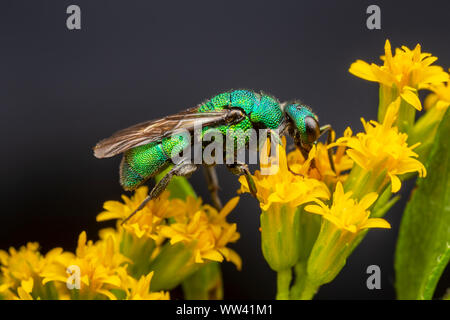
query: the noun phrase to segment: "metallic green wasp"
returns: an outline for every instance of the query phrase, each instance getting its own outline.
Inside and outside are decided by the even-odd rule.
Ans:
[[[158,182],[144,201],[126,220],[138,211],[142,209],[147,202],[154,198],[158,197],[168,184],[173,176],[189,176],[200,166],[189,160],[173,163],[171,155],[189,147],[187,140],[172,138],[182,129],[194,136],[194,127],[201,125],[203,135],[206,129],[211,128],[218,130],[225,136],[231,131],[255,129],[267,129],[280,134],[288,134],[292,136],[296,145],[306,157],[311,148],[321,134],[332,129],[329,125],[319,127],[318,118],[308,107],[296,101],[280,103],[277,99],[264,93],[258,93],[248,90],[233,90],[218,94],[198,106],[161,119],[141,123],[120,131],[110,137],[99,142],[94,148],[94,155],[98,158],[107,158],[123,153],[123,157],[120,167],[120,182],[125,190],[133,190],[171,165],[172,169]],[[217,193],[218,189],[217,177],[213,165],[206,165],[205,170],[207,180],[213,203],[218,208],[222,207]],[[238,175],[245,175],[253,195],[256,195],[256,188],[246,163],[235,162],[227,165],[231,172]],[[242,145],[248,146],[247,138]]]

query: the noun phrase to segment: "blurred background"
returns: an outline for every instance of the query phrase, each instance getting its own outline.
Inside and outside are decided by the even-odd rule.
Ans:
[[[217,93],[234,88],[246,88],[268,92],[282,100],[297,98],[310,105],[320,118],[322,124],[331,123],[339,136],[348,125],[356,132],[362,129],[360,118],[377,119],[378,85],[356,78],[347,72],[350,65],[356,58],[379,64],[385,41],[389,37],[393,47],[422,45],[422,50],[439,57],[437,63],[447,70],[450,66],[450,46],[449,1],[303,1],[109,1],[105,0],[39,1],[3,0],[0,4],[0,154],[0,248],[17,247],[29,241],[39,241],[44,252],[56,246],[74,251],[79,233],[85,229],[90,239],[97,239],[98,230],[112,224],[95,222],[105,200],[119,200],[123,191],[118,182],[119,157],[101,160],[94,158],[91,147],[117,130],[139,122],[161,117],[194,106]],[[340,275],[330,284],[322,286],[316,299],[395,299],[393,260],[401,214],[414,183],[410,181],[401,189],[402,198],[386,216],[393,228],[389,230],[372,230],[350,258]],[[231,263],[222,264],[226,299],[271,299],[275,297],[275,275],[262,257],[259,230],[259,205],[246,193],[228,220],[237,223],[241,238],[233,247],[243,258],[243,269],[239,273]],[[223,167],[218,167],[222,198],[224,202],[234,196],[239,186],[237,179]],[[382,290],[368,290],[366,268],[373,264],[381,266]],[[368,30],[366,8],[373,3],[381,7],[381,30]],[[66,9],[71,3],[81,7],[81,30],[68,30]],[[203,174],[200,169],[190,180],[199,195],[210,201]],[[439,282],[436,297],[442,296],[450,281],[448,269]]]

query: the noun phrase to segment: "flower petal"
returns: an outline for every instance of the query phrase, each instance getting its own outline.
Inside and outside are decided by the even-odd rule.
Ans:
[[[401,187],[401,182],[399,178],[394,174],[390,174],[389,172],[389,174],[391,181],[392,186],[391,187],[391,191],[394,193],[399,191]]]
[[[391,226],[385,219],[377,218],[369,218],[361,227],[360,225],[360,229],[377,228],[385,228],[390,229],[391,227]]]
[[[373,192],[366,195],[361,199],[360,204],[364,209],[368,209],[377,199],[378,198],[378,194],[375,192]]]
[[[372,72],[372,70],[370,66],[367,62],[360,60],[355,61],[357,62],[352,63],[349,69],[349,72],[354,75],[363,79],[370,81],[374,81],[374,82],[378,81],[378,80]]]
[[[401,92],[401,97],[409,104],[419,111],[423,110],[422,109],[422,106],[419,98],[417,94],[410,90],[403,90],[402,94]]]

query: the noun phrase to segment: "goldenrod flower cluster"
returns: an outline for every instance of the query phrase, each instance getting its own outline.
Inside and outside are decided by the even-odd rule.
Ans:
[[[381,218],[396,201],[391,195],[401,189],[401,181],[417,174],[422,178],[426,176],[426,170],[423,164],[429,148],[423,147],[431,144],[438,125],[450,101],[449,76],[442,67],[431,65],[438,59],[427,52],[422,54],[420,44],[413,51],[404,46],[392,55],[390,42],[386,40],[385,55],[381,57],[385,64],[380,66],[359,60],[352,64],[349,72],[364,79],[380,83],[379,119],[367,121],[361,118],[365,130],[354,135],[349,126],[337,141],[332,134],[332,143],[325,145],[319,142],[312,147],[306,160],[298,149],[286,155],[284,142],[279,151],[279,173],[265,176],[259,171],[254,172],[253,179],[258,191],[257,195],[261,209],[261,237],[263,254],[270,267],[277,272],[278,299],[311,299],[320,286],[333,280],[345,264],[347,258],[370,228],[390,228],[390,224]],[[428,89],[433,92],[426,100],[425,104],[427,112],[416,121],[415,110],[423,110],[418,94],[418,90]],[[249,192],[246,178],[241,178],[241,192]]]
[[[395,49],[395,55],[392,55],[391,43],[387,40],[385,44],[385,54],[379,58],[384,62],[381,67],[373,63],[369,64],[359,59],[351,65],[349,72],[363,79],[380,83],[383,89],[396,90],[395,94],[389,102],[393,102],[395,99],[400,98],[405,101],[417,110],[422,110],[422,105],[417,93],[418,90],[430,88],[428,86],[440,85],[444,82],[448,81],[449,75],[439,66],[431,65],[438,59],[429,53],[421,52],[421,47],[419,43],[412,51],[405,46]]]
[[[119,220],[116,228],[101,229],[99,241],[88,240],[86,232],[80,234],[75,253],[64,251],[60,248],[55,248],[45,255],[41,254],[37,243],[29,243],[18,250],[0,251],[1,274],[0,279],[0,297],[8,299],[138,299],[165,300],[171,298],[168,291],[205,265],[214,261],[222,262],[224,258],[231,261],[240,269],[241,260],[238,254],[226,245],[239,239],[239,234],[236,230],[236,224],[228,224],[226,217],[238,203],[239,197],[231,199],[220,212],[208,205],[202,204],[201,199],[188,196],[186,200],[176,199],[169,199],[169,191],[165,191],[160,198],[150,201],[142,211],[121,228]],[[122,219],[132,212],[148,192],[148,187],[140,187],[131,198],[123,196],[123,202],[107,201],[104,205],[105,211],[96,216],[98,221],[113,219]]]

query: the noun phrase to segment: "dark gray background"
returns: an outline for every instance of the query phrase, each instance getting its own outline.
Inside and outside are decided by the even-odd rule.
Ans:
[[[331,123],[340,135],[348,124],[361,131],[360,116],[375,120],[377,111],[378,86],[349,75],[348,68],[356,58],[379,63],[385,39],[389,37],[393,46],[422,44],[423,50],[439,57],[438,64],[450,68],[449,1],[176,1],[1,1],[0,8],[0,142],[2,151],[0,161],[0,229],[0,248],[21,245],[31,240],[40,242],[44,251],[58,245],[73,251],[80,230],[87,230],[89,237],[95,239],[100,225],[94,221],[105,200],[119,199],[123,192],[118,183],[118,168],[120,157],[104,160],[94,159],[91,150],[93,145],[116,130],[138,122],[160,117],[188,108],[221,91],[233,88],[247,88],[269,92],[283,100],[297,98],[311,105],[323,123]],[[398,226],[407,196],[413,185],[409,182],[402,191],[403,198],[387,216],[393,230],[373,230],[354,253],[337,279],[321,289],[316,298],[370,299],[395,298],[393,259]],[[271,299],[275,294],[275,276],[262,257],[260,246],[258,205],[255,199],[245,194],[229,219],[238,223],[241,239],[233,246],[243,258],[243,269],[240,273],[229,263],[223,263],[226,298]],[[69,31],[66,27],[66,7],[71,4],[80,5],[82,12],[82,31]],[[382,30],[371,31],[366,28],[366,7],[377,3],[382,9]],[[225,201],[235,195],[238,180],[223,168],[219,172],[222,187],[221,196]],[[368,290],[365,286],[367,265],[378,264],[382,271],[382,290]],[[198,172],[190,180],[202,198],[209,199],[202,174]],[[448,275],[440,281],[439,296],[449,284]]]

